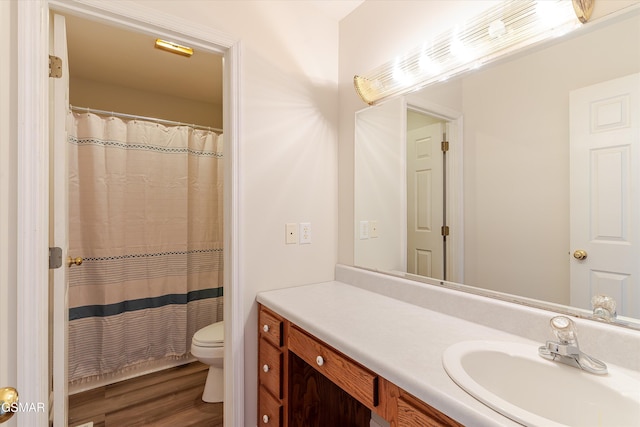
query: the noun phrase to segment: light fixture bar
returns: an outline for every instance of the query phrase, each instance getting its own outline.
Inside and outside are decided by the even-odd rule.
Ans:
[[[577,17],[571,0],[506,0],[465,23],[457,26],[363,75],[354,75],[354,85],[357,93],[367,104],[374,104],[392,96],[418,90],[432,83],[448,79],[471,69],[477,68],[484,63],[513,51],[568,32],[580,26],[580,22]],[[594,0],[581,0],[592,4]]]
[[[155,43],[155,47],[169,52],[188,57],[191,57],[195,51],[192,48],[184,46],[168,41],[160,39],[156,39]]]

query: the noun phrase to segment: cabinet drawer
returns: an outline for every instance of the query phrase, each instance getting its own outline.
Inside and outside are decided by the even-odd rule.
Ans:
[[[282,334],[283,322],[281,318],[260,305],[259,320],[259,333],[261,337],[263,337],[269,341],[275,346],[280,347],[283,345]]]
[[[281,351],[269,343],[262,337],[259,344],[259,382],[275,396],[282,399],[282,364],[283,356]]]
[[[398,427],[463,427],[463,426],[437,410],[413,397],[405,392],[401,392],[401,396],[398,400]]]
[[[258,426],[282,427],[282,406],[279,401],[274,398],[264,387],[259,387],[259,403]]]
[[[378,376],[320,341],[293,326],[290,328],[288,340],[289,350],[296,354],[302,359],[334,383],[371,409],[378,405]]]

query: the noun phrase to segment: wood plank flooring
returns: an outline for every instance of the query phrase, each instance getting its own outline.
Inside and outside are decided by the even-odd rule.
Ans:
[[[189,364],[165,370],[69,396],[69,427],[75,427],[91,421],[95,427],[151,426],[156,427],[182,426],[223,427],[223,403],[212,404],[203,402],[201,398],[208,370],[208,366],[199,362],[194,362]]]

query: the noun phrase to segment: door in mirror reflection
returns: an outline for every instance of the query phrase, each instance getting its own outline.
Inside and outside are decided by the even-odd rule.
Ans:
[[[640,318],[640,220],[640,202],[637,195],[640,176],[640,74],[633,74],[628,76],[604,82],[573,91],[570,96],[570,128],[571,228],[570,237],[571,305],[589,309],[592,295],[603,294],[616,299],[619,315]]]
[[[446,132],[446,122],[416,110],[407,109],[407,142],[406,146],[407,166],[407,272],[414,274],[440,279],[446,279],[445,235],[445,201],[446,193],[444,187],[445,156],[443,149]]]

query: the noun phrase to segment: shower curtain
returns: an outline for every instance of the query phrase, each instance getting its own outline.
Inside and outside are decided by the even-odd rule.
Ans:
[[[100,379],[160,360],[185,358],[188,354],[192,336],[201,327],[222,320],[223,288],[223,190],[222,135],[185,126],[168,127],[148,121],[103,117],[90,113],[69,112],[67,127],[69,148],[69,256],[83,256],[82,264],[69,269],[69,380],[72,384]]]

